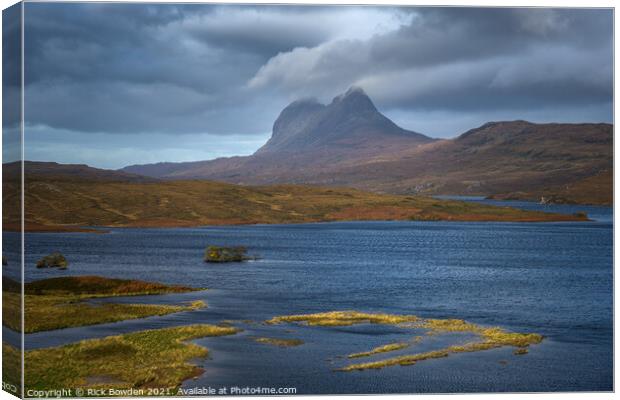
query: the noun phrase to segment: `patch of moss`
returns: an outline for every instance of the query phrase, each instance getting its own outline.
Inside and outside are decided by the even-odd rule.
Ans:
[[[270,338],[268,337],[260,337],[253,339],[259,343],[268,344],[281,347],[293,347],[301,345],[305,342],[299,339]]]
[[[202,373],[201,369],[189,363],[189,360],[207,356],[208,349],[186,341],[202,337],[230,335],[239,332],[236,328],[202,324],[144,331],[98,339],[86,340],[60,347],[32,350],[25,352],[26,377],[25,388],[33,389],[86,388],[114,388],[118,389],[154,387],[159,388],[177,388],[184,380]],[[103,376],[107,379],[93,379]]]

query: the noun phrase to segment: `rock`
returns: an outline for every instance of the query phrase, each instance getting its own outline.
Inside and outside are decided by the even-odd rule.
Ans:
[[[66,269],[68,265],[68,261],[66,259],[60,252],[55,252],[51,254],[42,258],[37,262],[36,267],[39,268],[50,268],[55,267],[61,269]]]
[[[247,248],[240,246],[232,247],[208,246],[205,252],[204,258],[205,262],[221,263],[226,262],[239,262],[252,259],[251,257],[246,256]]]

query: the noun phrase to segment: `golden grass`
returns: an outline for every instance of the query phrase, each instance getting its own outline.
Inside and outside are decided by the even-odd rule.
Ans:
[[[412,365],[420,361],[446,357],[453,353],[476,352],[508,346],[517,347],[514,354],[518,355],[527,353],[528,346],[542,342],[544,336],[534,333],[523,333],[509,332],[499,327],[485,327],[459,319],[425,319],[410,315],[372,314],[354,311],[333,311],[322,313],[300,315],[278,316],[265,322],[269,324],[292,323],[304,323],[311,326],[348,326],[357,324],[372,323],[395,325],[405,328],[421,329],[426,330],[427,334],[458,333],[467,333],[476,335],[480,340],[461,345],[454,345],[441,349],[427,352],[400,356],[371,362],[351,364],[338,370],[340,371],[351,371],[382,368],[397,365]],[[411,343],[392,343],[377,347],[369,351],[351,354],[347,358],[359,358],[402,349],[409,347]],[[415,340],[422,340],[418,335]]]
[[[437,350],[428,352],[401,356],[378,361],[363,363],[353,364],[337,370],[346,372],[358,370],[379,369],[386,367],[398,365],[405,366],[414,364],[419,361],[430,359],[447,357],[450,353],[446,350]]]
[[[528,354],[528,345],[540,343],[543,339],[541,335],[535,334],[527,334],[506,332],[498,328],[483,329],[476,326],[475,330],[468,332],[480,333],[483,340],[462,345],[454,345],[446,348],[428,352],[401,356],[373,362],[352,364],[342,368],[338,371],[350,372],[348,371],[359,371],[369,369],[380,369],[386,367],[397,365],[405,366],[408,365],[413,365],[418,362],[430,359],[447,357],[452,353],[476,352],[499,348],[505,346],[515,346],[519,347],[512,354],[519,355]]]
[[[312,326],[347,326],[366,323],[394,325],[404,323],[417,321],[419,319],[414,316],[403,316],[377,313],[377,314],[357,312],[358,311],[332,311],[334,312],[317,313],[313,314],[281,316],[273,318],[265,322],[268,324],[277,324],[291,322],[298,322],[305,323]]]
[[[359,358],[371,356],[377,354],[395,351],[410,347],[412,343],[403,342],[398,343],[391,343],[373,348],[372,350],[366,352],[354,353],[347,356],[349,358]]]
[[[98,339],[86,340],[60,347],[27,351],[25,355],[26,377],[25,387],[31,389],[82,388],[88,387],[125,389],[130,388],[177,388],[184,380],[203,373],[201,369],[189,363],[189,360],[207,356],[208,349],[186,341],[202,337],[230,335],[239,332],[236,328],[202,324],[144,331]]]
[[[299,339],[269,338],[271,337],[260,337],[253,339],[259,343],[268,344],[281,347],[293,347],[301,345],[305,342]]]
[[[178,305],[126,304],[104,302],[95,304],[88,302],[88,299],[119,296],[151,295],[169,293],[178,293],[196,290],[191,288],[164,285],[157,283],[86,276],[55,278],[32,282],[25,285],[25,333],[28,333],[111,322],[155,316],[160,316],[183,311],[190,311],[206,307],[206,303],[200,300],[187,304]],[[4,282],[6,288],[3,292],[3,324],[16,331],[21,331],[20,296],[15,282],[9,282],[5,277]]]

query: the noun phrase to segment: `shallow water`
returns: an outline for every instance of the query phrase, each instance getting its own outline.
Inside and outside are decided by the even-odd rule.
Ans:
[[[212,323],[228,320],[262,321],[277,315],[351,309],[360,311],[415,314],[423,317],[462,318],[483,325],[498,325],[513,331],[542,333],[546,337],[542,344],[533,346],[526,356],[516,356],[507,348],[424,361],[413,366],[347,373],[332,371],[346,362],[334,357],[369,350],[373,347],[416,335],[388,325],[323,328],[236,322],[245,331],[235,336],[197,340],[211,349],[210,359],[197,362],[207,370],[199,379],[187,381],[183,386],[226,386],[297,387],[297,393],[464,392],[499,391],[612,390],[612,244],[613,234],[611,207],[545,206],[523,202],[499,202],[499,204],[567,213],[585,210],[596,222],[569,223],[360,222],[163,229],[114,229],[108,234],[63,233],[26,235],[26,280],[35,280],[57,276],[90,274],[205,287],[211,290],[186,294],[119,299],[113,301],[174,303],[203,298],[210,306],[204,310],[145,319],[26,335],[26,348],[45,347],[143,329],[202,322]],[[201,262],[205,245],[245,245],[261,260],[238,264],[212,265]],[[63,252],[71,263],[67,271],[35,269],[36,259],[55,250]],[[283,349],[253,342],[254,335],[304,339],[305,345]],[[397,354],[406,354],[441,347],[443,338],[428,338],[415,347]],[[15,234],[5,233],[6,250],[16,238]],[[4,272],[18,276],[18,269],[9,265]],[[4,329],[5,340],[20,338]],[[374,357],[387,359],[391,353]]]

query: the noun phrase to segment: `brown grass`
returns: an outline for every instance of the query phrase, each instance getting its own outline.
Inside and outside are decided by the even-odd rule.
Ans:
[[[550,221],[585,220],[579,217],[528,211],[428,198],[370,193],[354,189],[287,185],[250,187],[207,181],[182,181],[147,183],[125,182],[46,181],[27,180],[26,189],[26,228],[33,231],[85,231],[90,226],[127,227],[183,227],[209,225],[292,223],[367,220],[431,220],[476,221]],[[2,222],[9,228],[19,228],[20,210],[7,207]],[[10,195],[19,187],[9,181],[5,187],[7,205],[14,196]]]

